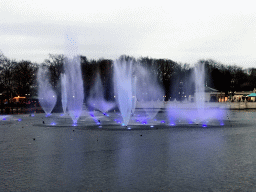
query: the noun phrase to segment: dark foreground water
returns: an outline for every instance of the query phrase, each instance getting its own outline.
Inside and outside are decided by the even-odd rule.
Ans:
[[[42,123],[43,115],[38,113],[33,117],[19,115],[13,116],[13,119],[22,117],[22,121],[12,120],[0,121],[0,191],[180,191],[217,191],[256,191],[256,111],[231,111],[226,119],[228,125],[203,128],[186,126],[163,129],[127,131],[112,131],[89,129],[80,129],[72,127],[63,127],[39,126],[34,124]]]

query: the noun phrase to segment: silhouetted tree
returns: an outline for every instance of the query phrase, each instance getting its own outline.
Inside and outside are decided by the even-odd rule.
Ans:
[[[48,65],[49,65],[50,75],[51,80],[49,81],[51,82],[53,87],[56,88],[59,86],[60,80],[60,76],[64,71],[63,65],[64,63],[64,55],[60,54],[49,54],[49,59],[46,59],[44,63]]]
[[[6,91],[6,95],[8,100],[13,96],[11,95],[15,95],[13,83],[13,79],[14,75],[13,74],[14,70],[14,66],[15,62],[10,60],[9,59],[2,55],[1,54],[0,61],[0,83],[2,88]]]
[[[15,89],[17,94],[20,95],[24,96],[26,94],[30,94],[30,89],[32,84],[33,85],[36,79],[35,74],[36,66],[34,65],[29,61],[20,61],[22,62],[14,63],[13,74],[13,81]]]

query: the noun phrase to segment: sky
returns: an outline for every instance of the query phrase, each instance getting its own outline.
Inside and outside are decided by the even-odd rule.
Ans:
[[[136,57],[144,57],[169,59],[181,63],[193,64],[202,59],[212,59],[227,65],[237,65],[245,68],[256,67],[256,19],[255,2],[246,0],[240,1],[221,0],[209,1],[202,0],[154,1],[142,1],[138,0],[120,1],[113,0],[103,1],[98,0],[86,1],[74,0],[70,1],[48,0],[0,0],[0,50],[7,57],[16,61],[25,60],[40,63],[49,58],[49,54],[67,54],[67,41],[73,40],[78,47],[77,52],[89,59],[116,59],[123,54]]]

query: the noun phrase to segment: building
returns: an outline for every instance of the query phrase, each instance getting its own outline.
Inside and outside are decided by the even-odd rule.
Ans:
[[[227,100],[227,96],[226,98],[225,92],[221,92],[213,88],[206,86],[205,89],[205,101],[208,102],[226,102]]]
[[[253,91],[244,91],[236,92],[235,90],[232,100],[234,100],[236,102],[249,101],[250,103],[250,101],[254,102],[256,101],[255,97],[248,97],[248,95],[250,95],[252,93],[256,93],[256,89],[255,87]]]

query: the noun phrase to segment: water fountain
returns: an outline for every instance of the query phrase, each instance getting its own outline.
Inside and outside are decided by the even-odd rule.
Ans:
[[[136,75],[137,79],[137,83],[136,88],[137,86],[136,96],[139,101],[138,104],[138,108],[142,108],[146,113],[146,115],[144,118],[143,122],[147,122],[148,120],[152,120],[157,114],[159,110],[163,107],[163,103],[162,99],[164,94],[164,91],[162,87],[157,81],[157,76],[155,72],[154,74],[154,70],[145,69],[145,68],[141,66],[137,66]]]
[[[68,110],[68,113],[72,119],[73,123],[73,125],[76,125],[82,111],[83,102],[84,98],[84,92],[82,75],[81,68],[80,56],[78,54],[78,46],[74,38],[74,34],[72,34],[72,38],[70,34],[66,36],[66,52],[64,60],[64,74],[61,75],[61,81],[62,91],[61,89],[62,97],[62,105],[64,113]]]
[[[66,86],[67,84],[66,76],[65,74],[61,74],[61,94],[62,100],[61,98],[62,103],[62,106],[64,114],[66,114],[67,104],[67,90]]]
[[[126,126],[136,126],[140,128],[141,124],[148,124],[152,127],[157,126],[164,127],[169,125],[173,126],[178,125],[201,124],[204,128],[208,125],[212,125],[214,120],[219,125],[223,125],[222,121],[224,112],[217,104],[213,104],[205,103],[205,84],[204,86],[205,77],[204,64],[196,64],[194,70],[195,92],[194,97],[195,102],[190,102],[187,100],[183,102],[170,102],[164,107],[163,97],[164,93],[162,86],[158,83],[156,74],[154,74],[154,70],[147,69],[141,66],[133,60],[127,60],[119,59],[114,62],[114,90],[116,102],[121,115],[112,113],[113,117],[107,117],[106,112],[115,106],[116,104],[106,101],[104,97],[104,88],[99,74],[97,74],[95,83],[91,90],[87,101],[89,105],[103,113],[86,112],[82,110],[84,96],[82,75],[81,74],[80,57],[75,55],[64,58],[64,67],[65,73],[61,75],[62,98],[63,112],[67,110],[73,121],[73,125],[77,125],[78,119],[82,114],[82,119],[85,123],[94,122],[94,126],[100,123],[100,128],[105,127],[100,122],[101,120],[109,125],[120,127],[116,123]],[[158,112],[163,108],[167,108],[167,113],[159,119],[157,119]],[[47,95],[50,99],[52,89],[47,88]],[[40,74],[45,74],[44,70],[40,69]],[[48,106],[44,110],[49,111]],[[49,84],[44,82],[44,86]],[[44,99],[42,103],[44,107]],[[90,122],[89,118],[93,119]],[[55,99],[54,104],[56,101],[56,95]],[[51,101],[49,98],[47,101]],[[143,126],[144,128],[148,126]]]
[[[90,92],[90,94],[88,100],[88,104],[94,108],[100,110],[104,115],[108,111],[115,107],[117,105],[113,102],[109,102],[105,100],[104,95],[104,91],[101,79],[99,74],[97,74],[96,80],[93,87]]]
[[[49,81],[49,72],[46,66],[40,66],[37,74],[38,88],[38,95],[40,104],[47,116],[49,116],[51,113],[56,103],[57,98],[56,94],[51,85]]]
[[[133,61],[127,61],[119,59],[114,62],[114,82],[116,99],[123,121],[123,125],[127,126],[130,120],[130,119],[134,104],[133,103],[133,97],[132,93],[134,92],[133,87]]]
[[[193,78],[195,83],[195,92],[194,97],[195,101],[194,103],[188,102],[181,103],[179,102],[172,102],[172,103],[168,105],[168,114],[169,124],[173,126],[179,123],[188,124],[200,124],[204,127],[205,127],[209,124],[217,123],[222,125],[224,123],[222,122],[225,110],[218,105],[220,104],[215,104],[207,103],[206,105],[205,96],[205,76],[204,63],[199,63],[195,65]]]
[[[75,56],[71,57],[66,57],[64,61],[64,67],[65,71],[66,79],[67,106],[69,114],[70,115],[72,119],[74,124],[77,124],[77,122],[81,114],[82,110],[83,103],[84,97],[84,93],[82,75],[81,71],[80,58],[79,56]]]

